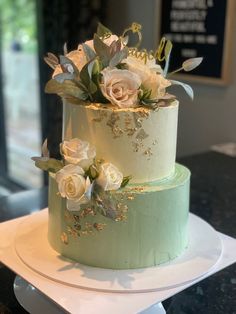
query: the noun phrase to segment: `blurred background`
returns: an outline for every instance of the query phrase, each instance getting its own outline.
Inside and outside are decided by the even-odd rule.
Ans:
[[[56,157],[58,153],[57,146],[61,141],[61,127],[62,109],[60,100],[57,96],[45,95],[44,87],[51,74],[50,68],[44,63],[43,58],[48,51],[58,54],[63,53],[63,44],[67,42],[69,50],[77,48],[77,44],[91,37],[96,29],[98,20],[120,35],[123,29],[135,21],[143,25],[143,46],[149,49],[155,49],[160,39],[160,0],[151,0],[144,2],[140,0],[73,0],[69,1],[59,0],[0,0],[0,7],[0,149],[0,196],[24,189],[38,188],[46,184],[47,180],[41,171],[36,168],[30,158],[41,154],[41,146],[44,139],[49,138],[50,149]],[[234,75],[235,61],[233,57],[231,66],[232,70],[232,76],[231,83],[226,86],[221,86],[197,83],[190,83],[195,92],[195,99],[192,103],[181,89],[174,90],[180,101],[177,157],[200,153],[209,150],[212,145],[228,142],[236,143],[236,83]],[[235,44],[233,40],[231,49],[235,52]]]

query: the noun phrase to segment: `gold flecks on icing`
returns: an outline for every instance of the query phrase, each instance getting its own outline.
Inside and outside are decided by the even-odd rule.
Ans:
[[[153,155],[151,148],[150,147],[148,148],[144,151],[144,155],[148,156],[149,157],[148,160],[150,159],[151,155]]]
[[[144,190],[144,187],[138,186],[136,187],[132,187],[132,190],[136,191],[140,191],[140,192]]]
[[[98,115],[100,116],[97,117],[92,119],[92,122],[98,122],[98,123],[102,121],[103,119],[107,117],[107,112],[105,111],[98,111]]]
[[[112,132],[114,136],[114,138],[116,138],[120,136],[124,133],[124,131],[120,126],[119,128],[118,121],[120,120],[120,116],[116,113],[118,112],[112,112],[110,115],[109,119],[107,121],[107,126],[109,126],[110,127]]]
[[[106,225],[107,224],[101,223],[94,223],[93,226],[97,231],[99,231],[103,230]]]
[[[64,214],[65,219],[68,223],[69,222],[73,221],[73,218],[68,210],[65,209]]]
[[[134,196],[132,195],[128,195],[127,198],[127,200],[133,200],[134,198]]]
[[[79,217],[82,218],[83,218],[89,215],[94,216],[96,215],[95,211],[91,208],[89,207],[84,209],[83,209],[80,213]]]
[[[150,114],[150,110],[147,108],[139,108],[141,109],[138,113],[141,117],[145,118],[149,118],[148,117]]]
[[[149,136],[144,130],[143,128],[141,129],[140,129],[136,136],[136,138],[138,141],[142,141],[143,140]]]
[[[68,241],[68,237],[66,233],[64,231],[61,235],[61,241],[65,244],[67,245],[69,242]]]
[[[142,126],[142,118],[141,120],[140,116],[138,112],[134,112],[133,115],[134,122],[136,127],[139,128],[143,127]]]
[[[138,141],[134,142],[132,142],[133,150],[135,152],[139,152],[139,149],[140,151],[143,147],[143,143]]]
[[[72,226],[67,226],[67,230],[68,234],[72,235],[73,237],[77,237],[78,235],[78,234],[77,230],[71,227]]]

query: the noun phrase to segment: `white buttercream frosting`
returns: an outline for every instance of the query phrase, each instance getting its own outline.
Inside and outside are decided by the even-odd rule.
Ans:
[[[122,109],[116,108],[112,106],[105,106],[100,104],[78,105],[64,103],[63,132],[63,139],[68,140],[76,138],[87,141],[96,147],[97,157],[113,164],[121,171],[124,176],[132,175],[132,183],[140,183],[163,179],[171,176],[174,170],[176,153],[177,123],[178,117],[178,101],[173,101],[171,105],[160,107],[155,110],[143,107]]]

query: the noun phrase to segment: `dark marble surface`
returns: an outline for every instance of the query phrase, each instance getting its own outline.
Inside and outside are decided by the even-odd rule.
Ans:
[[[192,171],[191,186],[191,195],[190,210],[207,221],[217,230],[231,236],[236,238],[236,158],[213,152],[210,152],[180,159],[179,162],[188,167]],[[198,283],[164,302],[168,314],[236,314],[236,264],[233,265]],[[17,193],[9,197],[4,197],[0,199],[0,221],[4,221],[27,214],[47,206],[47,188],[39,190],[35,190]],[[7,313],[27,313],[17,302],[14,296],[13,289],[13,283],[15,274],[5,267],[0,267],[0,314]]]

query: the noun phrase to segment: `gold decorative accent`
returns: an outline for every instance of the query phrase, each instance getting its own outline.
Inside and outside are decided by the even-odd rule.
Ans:
[[[132,195],[128,195],[127,198],[127,200],[133,200],[134,198],[134,196]]]
[[[144,151],[144,155],[146,155],[150,158],[147,159],[150,160],[151,155],[153,155],[151,148],[150,147]]]
[[[64,231],[61,235],[61,237],[60,237],[62,242],[67,245],[68,245],[69,241],[68,243],[68,237],[66,233]]]
[[[136,139],[139,141],[141,141],[148,137],[149,135],[143,130],[145,129],[140,129],[137,135],[136,134]]]
[[[102,231],[106,225],[107,224],[101,223],[94,223],[93,226],[97,231]]]

